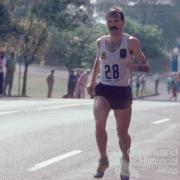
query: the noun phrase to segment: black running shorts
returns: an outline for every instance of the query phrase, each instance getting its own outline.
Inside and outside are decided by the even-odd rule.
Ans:
[[[106,98],[109,102],[111,106],[111,108],[115,110],[116,109],[125,109],[129,107],[132,103],[132,96],[131,87],[129,86],[121,87],[123,86],[113,86],[105,85],[101,83],[98,83],[95,88],[95,96],[102,96]]]

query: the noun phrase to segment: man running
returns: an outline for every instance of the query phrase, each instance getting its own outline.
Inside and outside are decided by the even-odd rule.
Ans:
[[[116,120],[117,128],[117,136],[118,134],[120,148],[122,152],[120,178],[123,180],[129,180],[130,175],[129,168],[129,152],[131,141],[130,135],[128,134],[128,130],[131,118],[131,111],[132,97],[130,84],[131,74],[132,70],[147,72],[149,71],[149,65],[141,49],[138,39],[134,37],[127,34],[123,33],[123,28],[125,23],[123,11],[118,8],[113,8],[108,11],[106,18],[106,23],[110,33],[110,35],[100,37],[97,41],[97,56],[94,65],[91,79],[87,87],[87,92],[91,95],[95,92],[94,110],[94,114],[96,125],[96,139],[100,155],[99,164],[96,173],[94,177],[99,178],[103,177],[105,171],[109,164],[106,148],[107,143],[106,122],[109,113],[111,109],[114,111],[114,115]],[[100,81],[96,86],[96,77],[100,73]],[[138,64],[134,62],[132,56],[138,60]]]

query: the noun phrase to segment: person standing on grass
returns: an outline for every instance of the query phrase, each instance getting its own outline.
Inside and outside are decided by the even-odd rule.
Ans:
[[[136,88],[135,93],[136,97],[138,98],[139,96],[140,82],[140,75],[138,75],[136,76],[135,85],[135,90]]]
[[[83,71],[77,81],[76,86],[74,93],[74,98],[80,98],[84,99],[85,97],[85,88],[87,83],[88,77],[90,71],[89,70],[85,70],[84,73]]]
[[[16,60],[14,51],[11,51],[10,53],[10,57],[8,57],[5,65],[6,66],[6,70],[4,86],[4,95],[11,96],[12,94],[12,90],[14,78],[14,75],[16,67]],[[8,92],[6,95],[6,91],[8,87]]]
[[[172,84],[173,80],[171,76],[169,75],[168,75],[166,83],[167,83],[167,90],[168,94],[170,94],[172,89]]]
[[[46,79],[47,83],[48,89],[47,97],[50,98],[52,97],[52,93],[54,84],[54,69],[52,69],[51,68],[50,73],[47,77]]]
[[[155,94],[159,94],[158,89],[159,88],[160,76],[159,74],[155,74],[154,77],[154,90]]]
[[[0,97],[4,96],[3,95],[3,90],[4,76],[4,63],[5,65],[4,59],[5,61],[4,55],[4,51],[0,50]]]
[[[145,84],[146,86],[145,74],[142,74],[140,77],[140,96],[141,98],[144,97],[145,93]]]
[[[73,98],[73,94],[76,86],[77,80],[77,76],[75,74],[74,70],[71,70],[69,75],[68,82],[68,87],[67,98]]]
[[[99,152],[100,156],[98,167],[95,175],[93,176],[96,178],[102,178],[106,169],[109,167],[109,162],[107,152],[107,140],[106,123],[109,113],[111,109],[114,111],[114,115],[116,120],[117,129],[117,133],[119,140],[119,144],[122,154],[121,163],[120,180],[129,180],[130,176],[129,165],[129,153],[131,142],[131,138],[128,132],[129,126],[130,125],[132,109],[131,110],[132,98],[132,94],[130,85],[131,75],[131,71],[138,71],[149,72],[149,65],[141,49],[140,43],[138,39],[134,37],[123,32],[123,28],[125,23],[124,14],[122,10],[118,8],[111,8],[106,15],[106,24],[109,30],[110,34],[105,36],[100,37],[97,41],[97,55],[95,60],[91,79],[87,87],[87,90],[90,95],[95,93],[94,104],[94,113],[96,128],[96,139]],[[98,73],[100,73],[100,81],[96,86],[96,81]],[[131,53],[137,59],[138,63],[136,63],[132,60]]]

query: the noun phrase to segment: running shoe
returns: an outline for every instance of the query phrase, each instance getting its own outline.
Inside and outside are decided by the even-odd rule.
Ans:
[[[130,178],[129,163],[128,161],[123,158],[121,160],[121,166],[120,179],[123,180],[129,180]]]
[[[109,162],[107,157],[103,157],[105,158],[101,158],[99,161],[99,163],[96,174],[93,176],[96,178],[102,178],[106,169],[109,167]]]

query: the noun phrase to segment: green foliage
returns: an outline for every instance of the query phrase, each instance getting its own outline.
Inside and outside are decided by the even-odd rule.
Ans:
[[[136,19],[144,25],[146,24],[153,25],[157,25],[162,31],[162,35],[164,43],[167,46],[174,46],[175,39],[179,36],[180,22],[180,4],[177,0],[177,2],[174,1],[174,5],[166,4],[162,4],[150,3],[147,1],[143,3],[138,3],[138,4],[132,7],[126,7],[127,12],[130,17]]]
[[[157,26],[153,26],[147,25],[143,26],[139,23],[135,21],[128,19],[126,21],[126,26],[125,31],[130,34],[138,38],[140,41],[142,48],[143,51],[146,56],[147,57],[151,67],[151,71],[163,71],[165,68],[166,63],[167,65],[167,59],[165,54],[162,49],[162,39],[161,32],[162,31],[158,30]]]
[[[47,31],[46,24],[40,20],[36,19],[34,19],[31,15],[31,17],[24,20],[21,24],[24,34],[21,36],[23,37],[22,40],[21,44],[22,44],[20,52],[20,54],[23,58],[24,68],[22,91],[22,96],[26,96],[27,79],[28,75],[28,68],[31,63],[38,57],[39,60],[42,61],[45,53],[48,35]]]
[[[37,15],[45,20],[49,26],[55,26],[59,28],[60,29],[67,29],[72,30],[76,27],[80,25],[80,23],[83,23],[87,25],[91,26],[92,22],[92,18],[91,14],[92,12],[90,7],[90,1],[86,0],[52,0],[45,0],[38,5],[37,5],[34,11]]]
[[[143,50],[147,56],[152,58],[157,57],[161,57],[163,54],[161,48],[160,48],[162,45],[161,30],[160,32],[157,28],[157,26],[151,26],[147,25],[143,26],[137,22],[129,19],[128,20],[127,18],[126,23],[125,31],[131,35],[132,35],[136,37],[140,40],[142,47]]]
[[[91,30],[93,25],[92,8],[89,0],[65,0],[55,0],[53,1],[49,0],[45,0],[38,5],[34,10],[35,13],[46,21],[48,25],[48,29],[51,35],[51,38],[49,46],[48,56],[46,62],[48,64],[63,64],[69,69],[77,67],[81,67],[90,65],[91,59],[95,52],[93,47],[91,47],[92,39],[94,40],[92,33],[91,35]],[[50,62],[48,57],[49,57],[55,57]]]
[[[173,44],[174,39],[179,32],[178,18],[179,6],[172,6],[168,5],[154,4],[155,0],[145,1],[137,1],[137,4],[133,6],[129,6],[126,0],[97,0],[94,8],[89,0],[18,0],[4,0],[5,4],[0,4],[0,33],[0,38],[9,37],[8,33],[11,31],[18,33],[18,39],[23,39],[19,37],[24,37],[24,50],[27,64],[31,64],[33,57],[39,55],[41,60],[45,54],[46,56],[46,63],[52,65],[64,65],[69,69],[79,67],[92,67],[96,53],[96,39],[103,35],[108,33],[104,24],[96,24],[96,20],[101,21],[105,19],[105,12],[112,6],[121,6],[125,9],[126,23],[125,32],[126,32],[140,39],[143,50],[150,61],[152,65],[155,59],[164,59],[163,48],[165,43],[169,44],[169,43]],[[28,26],[32,18],[33,20],[33,26]],[[155,61],[159,64],[164,64],[159,60]],[[38,44],[38,39],[45,44]],[[172,27],[175,22],[178,27]],[[135,17],[137,21],[132,20],[132,17]],[[173,1],[177,4],[179,3],[178,0]],[[131,18],[127,18],[126,12]],[[40,36],[40,30],[42,30],[42,36]],[[95,14],[93,14],[93,7],[95,10]],[[143,25],[137,22],[145,23]],[[32,50],[36,47],[36,51]],[[140,3],[145,2],[144,5]],[[3,6],[3,12],[1,6]],[[94,19],[93,15],[96,15]],[[47,37],[49,38],[47,43]],[[45,53],[47,46],[48,48]]]
[[[104,34],[105,29],[104,25],[94,25],[94,26],[90,28],[83,24],[80,24],[82,25],[76,28],[72,31],[59,31],[54,26],[53,30],[51,28],[51,32],[53,31],[51,40],[48,54],[51,57],[53,56],[54,58],[47,58],[46,61],[47,64],[65,64],[68,69],[70,69],[80,67],[92,67],[96,54],[96,39],[100,36]]]
[[[0,39],[4,41],[5,41],[8,35],[11,31],[11,23],[9,14],[7,9],[5,5],[1,3],[0,4]]]
[[[112,7],[120,7],[124,4],[123,2],[125,1],[120,0],[122,1],[116,0],[99,0],[96,2],[96,6],[95,7],[98,15],[100,12],[100,14],[102,13],[105,17],[106,12]]]

